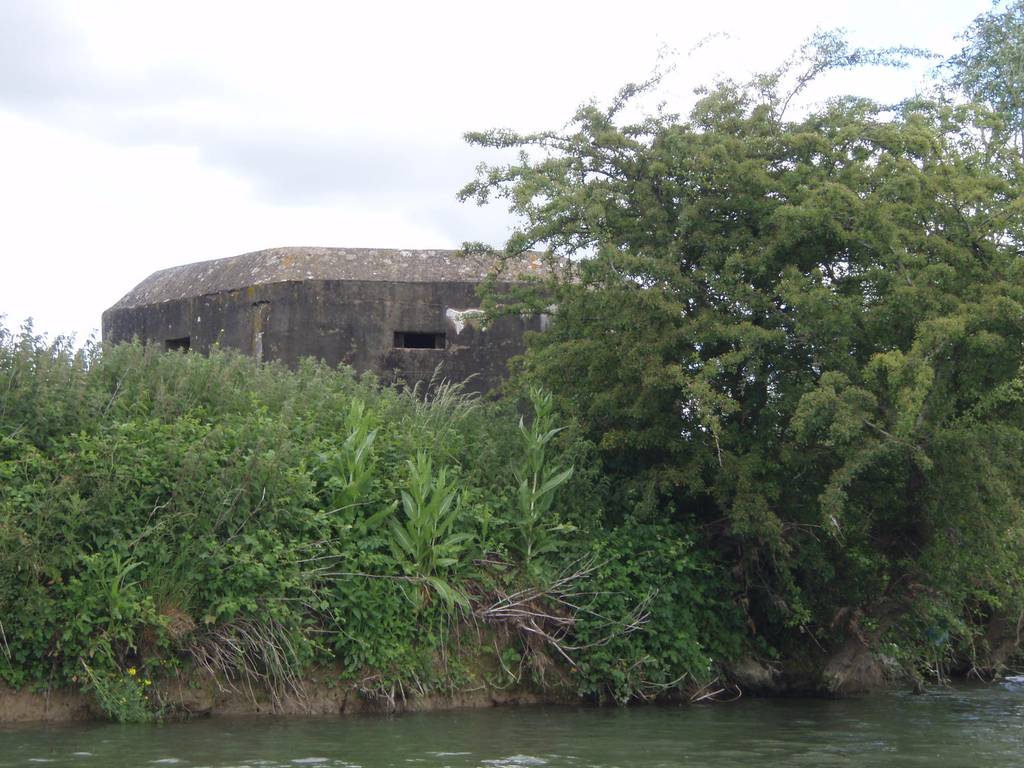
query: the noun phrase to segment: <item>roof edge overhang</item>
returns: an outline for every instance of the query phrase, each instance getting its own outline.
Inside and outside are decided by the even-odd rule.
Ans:
[[[160,270],[146,278],[104,313],[244,289],[250,287],[280,283],[314,281],[421,283],[480,283],[493,272],[497,259],[465,254],[458,250],[363,249],[309,247],[287,247],[261,250],[227,258],[192,263]],[[514,283],[551,274],[540,253],[529,252],[504,264],[502,282]]]

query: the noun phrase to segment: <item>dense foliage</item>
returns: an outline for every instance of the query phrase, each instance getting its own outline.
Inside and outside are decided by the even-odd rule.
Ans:
[[[677,523],[699,532],[698,549],[733,562],[751,632],[779,651],[832,650],[854,635],[908,662],[973,649],[991,616],[1006,611],[1016,620],[1022,605],[1024,457],[1024,170],[1005,116],[970,101],[916,98],[892,107],[844,97],[799,117],[786,117],[786,106],[812,74],[859,62],[836,38],[825,36],[801,63],[746,83],[722,82],[704,92],[687,118],[659,114],[631,124],[621,116],[638,88],[627,88],[609,108],[583,106],[565,131],[524,135],[498,130],[468,136],[478,146],[519,149],[518,162],[486,168],[462,193],[467,200],[505,199],[521,222],[506,250],[545,249],[555,275],[521,292],[518,303],[492,296],[492,313],[544,308],[555,315],[551,330],[534,338],[519,375],[552,391],[559,414],[580,424],[594,444],[615,495],[610,509],[632,509],[648,524]],[[999,54],[1019,68],[1024,52],[1018,42]]]
[[[559,430],[551,420],[550,398],[536,391],[525,420],[514,405],[485,404],[448,385],[406,394],[310,362],[296,372],[219,351],[208,358],[129,345],[76,351],[64,340],[48,342],[25,329],[19,334],[0,330],[0,680],[12,685],[86,686],[113,716],[137,720],[157,702],[160,679],[190,671],[217,676],[226,685],[267,687],[276,697],[301,693],[303,676],[313,668],[327,669],[371,698],[450,689],[482,676],[497,685],[557,685],[562,691],[622,700],[671,682],[708,677],[713,654],[740,635],[719,638],[729,597],[703,577],[709,567],[679,525],[648,526],[641,540],[604,528],[603,483],[591,468],[591,447],[572,430]]]

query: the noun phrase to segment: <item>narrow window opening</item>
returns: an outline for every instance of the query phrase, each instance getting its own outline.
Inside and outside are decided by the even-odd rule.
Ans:
[[[394,332],[394,347],[408,349],[445,349],[445,334],[416,332]]]
[[[181,338],[167,339],[165,343],[166,350],[171,351],[188,351],[190,348],[190,336],[186,336]]]

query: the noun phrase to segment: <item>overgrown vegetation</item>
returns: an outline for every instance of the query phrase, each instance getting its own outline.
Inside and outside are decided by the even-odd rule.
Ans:
[[[336,670],[337,678],[376,698],[456,688],[471,668],[492,669],[496,684],[508,684],[500,659],[516,658],[521,683],[625,700],[640,690],[621,670],[642,661],[651,679],[669,682],[684,674],[704,678],[718,639],[707,634],[732,608],[709,601],[699,578],[685,591],[661,591],[662,576],[632,569],[634,545],[605,525],[604,484],[592,467],[592,447],[573,430],[552,426],[549,397],[537,392],[524,420],[515,404],[484,403],[445,383],[418,393],[402,393],[308,362],[296,373],[221,351],[206,357],[127,346],[75,350],[65,340],[47,341],[26,330],[0,333],[0,679],[11,686],[84,686],[114,719],[137,720],[162,706],[156,687],[137,685],[195,669],[243,692],[270,690],[276,701],[303,696],[303,676],[314,667]],[[672,632],[707,650],[696,658],[609,644],[621,637]],[[558,633],[537,634],[540,625],[489,612],[496,595],[527,594],[534,613],[558,617]],[[647,544],[667,559],[683,553],[692,573],[700,560],[680,528],[668,526]],[[638,603],[655,593],[662,612],[637,618]],[[591,564],[573,575],[564,566],[586,560]]]

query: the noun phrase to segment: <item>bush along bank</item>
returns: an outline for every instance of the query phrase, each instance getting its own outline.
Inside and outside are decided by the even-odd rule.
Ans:
[[[65,340],[47,341],[26,329],[0,332],[0,681],[17,690],[83,690],[112,720],[139,721],[170,714],[167,681],[200,680],[231,690],[301,702],[311,675],[387,707],[406,697],[452,695],[478,687],[519,690],[550,697],[622,702],[668,694],[698,697],[714,691],[723,662],[749,654],[752,644],[726,566],[698,550],[686,526],[604,509],[609,487],[596,468],[591,445],[553,415],[551,397],[536,389],[517,401],[481,402],[448,383],[405,394],[310,362],[294,372],[221,351],[204,357],[130,345],[76,350]]]

